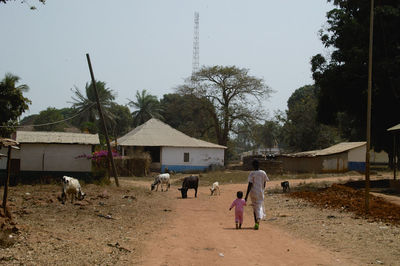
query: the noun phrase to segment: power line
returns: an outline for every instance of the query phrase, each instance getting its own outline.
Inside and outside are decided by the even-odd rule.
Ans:
[[[85,108],[74,115],[68,118],[61,120],[53,122],[41,124],[35,125],[25,125],[11,126],[13,125],[7,126],[0,126],[0,128],[16,128],[33,127],[37,127],[51,125],[58,124],[72,119],[76,117],[82,113],[86,111],[95,105],[97,103],[92,103],[91,105]]]

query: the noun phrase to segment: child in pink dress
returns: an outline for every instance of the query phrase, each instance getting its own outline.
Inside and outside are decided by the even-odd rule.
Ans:
[[[237,199],[234,200],[229,209],[230,211],[235,205],[235,217],[236,229],[240,229],[242,225],[243,221],[244,206],[246,206],[246,202],[243,198],[243,193],[242,191],[238,191],[237,194]]]

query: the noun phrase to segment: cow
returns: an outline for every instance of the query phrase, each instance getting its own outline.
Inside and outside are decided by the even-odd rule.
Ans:
[[[161,184],[161,191],[163,191],[163,186],[166,185],[167,187],[166,192],[170,187],[170,174],[166,173],[162,174],[160,174],[156,176],[152,185],[151,186],[151,190],[154,190],[155,187],[157,192],[159,184]]]
[[[199,178],[198,176],[190,175],[192,176],[185,177],[183,181],[182,186],[182,187],[177,189],[181,191],[182,198],[187,198],[187,193],[188,189],[194,189],[195,191],[195,197],[197,197],[197,191],[199,182]]]

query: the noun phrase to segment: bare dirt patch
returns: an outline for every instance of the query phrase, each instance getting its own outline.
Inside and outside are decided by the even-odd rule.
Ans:
[[[250,206],[245,209],[244,230],[234,230],[233,212],[228,209],[238,190],[246,191],[247,172],[240,172],[242,183],[221,185],[221,196],[211,196],[208,186],[199,187],[198,198],[193,198],[193,190],[188,192],[189,199],[182,200],[177,189],[179,181],[167,192],[150,192],[151,178],[132,179],[120,178],[121,187],[109,186],[83,185],[83,191],[88,194],[85,200],[72,204],[68,202],[63,206],[57,199],[61,191],[61,185],[16,186],[10,188],[9,205],[13,220],[5,222],[9,227],[1,237],[6,243],[0,249],[0,264],[11,265],[171,265],[355,265],[375,264],[397,265],[400,257],[400,227],[387,222],[359,217],[348,211],[317,207],[305,199],[288,197],[279,191],[280,181],[269,181],[265,204],[268,218],[261,223],[260,231],[252,230],[253,220]],[[291,180],[291,185],[307,182],[325,182],[329,179]],[[231,183],[233,173],[229,173],[227,182]],[[209,180],[219,181],[216,175]],[[336,180],[330,176],[329,182]],[[339,177],[345,182],[346,177]]]
[[[267,223],[283,228],[293,236],[302,239],[306,239],[319,246],[336,253],[339,258],[350,258],[358,262],[357,265],[399,265],[400,251],[398,247],[400,242],[400,227],[387,223],[374,221],[360,217],[351,212],[329,208],[322,208],[315,205],[309,201],[299,198],[289,197],[283,194],[272,193],[267,195],[265,203],[268,214]],[[340,265],[346,265],[345,262]]]
[[[369,213],[366,215],[365,206],[365,189],[358,190],[339,184],[333,184],[331,187],[319,189],[316,191],[302,191],[290,193],[289,196],[292,197],[301,198],[311,202],[319,207],[326,208],[337,209],[343,211],[348,211],[353,213],[359,217],[366,218],[371,221],[380,221],[395,224],[400,224],[400,206],[392,203],[379,196],[369,195]]]
[[[152,228],[166,222],[169,213],[164,211],[169,205],[165,200],[161,200],[162,194],[152,193],[145,189],[126,185],[120,187],[110,186],[83,185],[83,190],[87,195],[85,199],[72,204],[68,201],[64,206],[57,200],[61,193],[61,186],[55,185],[24,186],[10,187],[9,196],[9,207],[13,217],[12,222],[2,221],[15,230],[7,232],[2,238],[13,241],[12,245],[0,247],[0,264],[47,265],[115,265],[127,265],[136,260],[142,249],[142,241],[152,233]]]

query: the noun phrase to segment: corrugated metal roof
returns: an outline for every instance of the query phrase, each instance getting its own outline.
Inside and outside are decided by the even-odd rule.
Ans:
[[[392,127],[386,130],[389,131],[393,131],[400,130],[400,124],[397,125]]]
[[[75,133],[59,132],[30,131],[16,131],[16,140],[20,143],[43,143],[66,144],[89,144],[94,145],[100,143],[98,134]]]
[[[312,157],[330,155],[344,152],[361,146],[366,145],[366,142],[344,142],[337,144],[327,148],[320,150],[308,151],[296,153],[289,154],[285,154],[282,156],[291,157]]]
[[[152,118],[145,123],[138,127],[137,127],[122,137],[116,140],[119,146],[152,146],[175,147],[191,147],[214,148],[226,149],[225,146],[215,144],[190,137],[166,124],[154,118]]]

